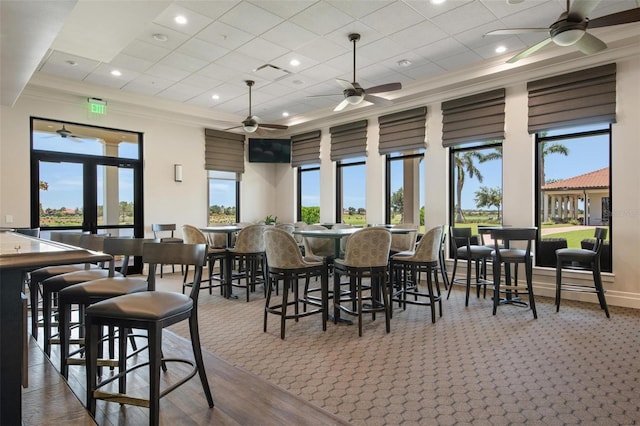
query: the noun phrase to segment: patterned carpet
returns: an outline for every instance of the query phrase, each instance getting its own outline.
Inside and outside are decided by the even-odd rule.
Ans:
[[[202,291],[199,306],[200,332],[203,348],[290,391],[356,425],[443,425],[452,424],[503,425],[510,424],[547,425],[574,424],[627,425],[640,423],[640,310],[611,307],[611,318],[607,319],[597,304],[564,301],[558,314],[550,298],[536,297],[539,319],[533,320],[530,310],[512,305],[499,307],[497,315],[491,316],[492,300],[472,297],[465,309],[463,288],[458,286],[444,304],[442,318],[432,325],[427,307],[410,306],[404,312],[395,306],[390,335],[385,333],[383,318],[365,320],[362,338],[358,337],[357,326],[330,323],[326,332],[322,332],[320,315],[287,322],[287,339],[279,339],[279,318],[270,314],[267,334],[262,329],[264,300],[261,291],[252,294],[248,304],[241,289],[238,300],[230,300]],[[181,291],[176,276],[166,275],[157,288]],[[186,323],[172,327],[173,332],[188,337]]]

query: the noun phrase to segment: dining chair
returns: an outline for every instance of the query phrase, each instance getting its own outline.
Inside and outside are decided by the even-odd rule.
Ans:
[[[496,315],[498,306],[505,304],[511,304],[528,307],[532,310],[534,319],[537,319],[537,314],[533,290],[532,277],[532,266],[533,262],[531,249],[535,242],[537,234],[537,228],[509,228],[496,228],[491,230],[491,236],[494,241],[494,248],[492,253],[493,275],[493,315]],[[528,295],[528,304],[519,298],[524,288],[518,286],[518,264],[523,264],[525,271],[525,290]],[[505,269],[505,284],[502,286],[502,264]],[[525,248],[514,247],[513,243],[525,244]],[[513,281],[512,282],[511,265],[514,265]]]
[[[322,329],[326,332],[327,312],[328,272],[326,264],[320,260],[308,260],[303,257],[293,236],[287,232],[277,228],[269,228],[264,231],[265,246],[268,268],[268,281],[264,317],[263,331],[267,333],[267,320],[268,314],[274,314],[280,316],[280,339],[285,339],[286,320],[293,319],[297,322],[300,318],[318,313],[322,314]],[[321,300],[310,299],[304,296],[299,298],[298,280],[303,277],[307,279],[312,276],[320,277],[321,281],[322,295]],[[282,299],[272,304],[273,289],[278,287],[278,281],[283,281]],[[305,307],[300,313],[300,305]],[[292,291],[293,299],[288,297]],[[306,306],[314,307],[308,310]]]
[[[480,297],[480,288],[484,286],[484,297],[486,297],[486,286],[492,282],[486,279],[486,262],[491,259],[492,248],[482,245],[476,244],[472,244],[472,235],[471,228],[467,227],[458,227],[450,226],[450,242],[453,247],[454,263],[447,296],[448,300],[454,283],[464,283],[466,287],[465,306],[468,306],[471,285],[475,285],[477,290],[477,297]],[[466,260],[466,281],[456,280],[455,277],[459,260]],[[472,264],[475,264],[475,282],[471,281]]]
[[[246,289],[246,300],[248,303],[250,296],[250,292],[255,292],[256,284],[266,284],[266,276],[264,232],[267,225],[261,225],[253,224],[245,227],[240,230],[237,235],[235,246],[227,249],[227,255],[231,257],[231,262],[236,262],[240,265],[238,273],[232,276],[232,286]],[[265,287],[265,297],[266,295],[266,285]]]
[[[376,312],[382,312],[385,316],[386,332],[390,333],[390,310],[387,286],[387,277],[391,234],[389,230],[381,227],[370,227],[357,230],[351,235],[346,246],[344,259],[335,259],[333,267],[334,278],[333,285],[334,322],[337,323],[341,311],[358,318],[358,334],[362,336],[362,315],[371,313],[374,321]],[[349,290],[341,291],[340,277],[344,275],[349,278]],[[369,285],[363,282],[363,278],[369,278]]]
[[[201,382],[208,405],[211,409],[214,404],[205,370],[200,343],[197,314],[199,289],[207,249],[205,244],[172,244],[150,243],[143,246],[143,261],[148,264],[148,291],[140,292],[118,296],[92,304],[86,310],[86,326],[87,332],[85,343],[87,372],[86,377],[86,405],[92,416],[96,415],[96,403],[98,399],[116,403],[149,407],[149,425],[159,425],[160,399],[198,374]],[[146,330],[148,342],[148,360],[135,365],[127,365],[127,339],[118,339],[118,374],[109,376],[98,382],[99,369],[98,364],[99,345],[102,345],[101,330],[105,326],[117,327],[119,336],[124,336],[123,331],[127,329]],[[156,291],[156,266],[162,264],[176,264],[194,266],[194,280],[189,296],[175,292]],[[163,329],[184,320],[188,320],[193,359],[162,358],[162,339]],[[142,398],[127,394],[127,374],[144,366],[149,366],[148,384],[149,388],[147,398]],[[193,368],[184,378],[174,381],[161,392],[160,386],[161,382],[160,371],[164,362],[176,362],[185,363]],[[102,390],[103,386],[118,380],[118,393],[113,393]],[[136,387],[142,386],[139,382]]]
[[[418,227],[414,224],[408,223],[397,224],[394,228],[399,229],[412,229],[416,230],[405,234],[396,233],[392,233],[392,236],[390,254],[392,255],[396,253],[408,251],[413,251],[415,248],[417,237],[418,232],[417,231]]]
[[[438,274],[442,241],[443,226],[437,226],[428,231],[417,244],[414,250],[398,252],[390,257],[390,281],[389,286],[390,302],[390,317],[393,313],[392,302],[398,302],[405,311],[408,304],[427,306],[431,307],[431,315],[432,323],[436,323],[436,302],[439,309],[439,315],[442,316],[442,299],[438,279]],[[417,281],[420,273],[426,273],[426,289],[422,288]],[[392,284],[397,282],[397,288]],[[433,284],[435,279],[435,289]]]
[[[595,243],[592,249],[586,249],[566,248],[556,250],[557,263],[556,266],[556,294],[555,298],[556,312],[559,311],[562,291],[568,291],[588,293],[596,293],[601,309],[605,311],[606,317],[611,318],[605,297],[605,290],[602,283],[601,272],[601,258],[603,246],[608,232],[607,228],[596,228],[594,232]],[[592,271],[593,285],[576,283],[562,282],[562,275],[563,269]]]
[[[152,231],[155,239],[163,243],[184,243],[183,239],[175,237],[176,224],[152,224]],[[160,265],[160,276],[162,279],[163,273],[163,265]],[[171,265],[173,274],[175,272],[175,265]]]

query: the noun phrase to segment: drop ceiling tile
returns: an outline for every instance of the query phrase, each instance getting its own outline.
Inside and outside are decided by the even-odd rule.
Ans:
[[[233,50],[241,46],[246,43],[254,37],[252,34],[221,22],[214,22],[207,27],[196,36],[196,38],[222,47],[229,50]]]
[[[217,0],[213,1],[191,0],[180,0],[179,5],[213,19],[217,19],[240,2],[240,0]]]
[[[144,29],[140,35],[136,39],[159,47],[173,50],[190,38],[187,34],[181,33],[170,28],[164,27],[155,23],[149,23]],[[167,36],[165,41],[158,40],[153,36],[157,34]]]
[[[546,28],[553,24],[558,17],[565,11],[564,7],[560,2],[554,1],[550,1],[544,3],[536,4],[532,7],[522,11],[503,17],[500,19],[505,26],[502,28]]]
[[[111,75],[111,71],[115,68],[110,64],[101,64],[89,75],[85,79],[84,81],[104,86],[118,88],[122,88],[129,82],[139,77],[142,73],[125,68],[117,68],[121,73],[120,77]]]
[[[209,62],[204,60],[199,59],[176,51],[173,52],[159,62],[159,64],[181,70],[191,73],[195,72],[203,68],[209,64]]]
[[[467,31],[461,32],[455,35],[455,39],[464,45],[471,49],[492,44],[493,44],[503,36],[484,35],[490,31],[498,27],[500,23],[496,20],[486,24],[481,25]]]
[[[470,51],[465,52],[461,53],[441,59],[437,63],[445,69],[450,71],[459,69],[466,65],[470,65],[483,59],[480,56],[474,52]]]
[[[395,33],[424,20],[422,16],[416,13],[414,9],[401,2],[394,2],[362,18],[361,21],[385,35],[389,35]]]
[[[219,21],[243,30],[254,35],[259,35],[274,27],[284,20],[276,15],[254,5],[246,2],[242,2],[220,17]]]
[[[408,51],[406,49],[388,37],[385,37],[369,44],[357,47],[357,58],[367,58],[373,61],[381,61]]]
[[[171,50],[167,48],[157,46],[150,43],[139,40],[134,40],[121,52],[133,57],[144,59],[149,61],[156,62],[169,54]]]
[[[440,59],[456,55],[468,51],[466,47],[453,38],[446,38],[427,45],[421,48],[415,49],[413,52],[424,58],[437,63]]]
[[[152,66],[154,62],[145,59],[134,57],[124,53],[120,53],[109,63],[112,67],[117,68],[123,68],[142,73]]]
[[[347,41],[339,44],[324,38],[318,38],[295,51],[298,52],[321,63],[350,51],[350,47]]]
[[[289,0],[252,0],[249,2],[257,6],[263,8],[274,14],[278,15],[282,18],[287,19],[312,5],[319,0],[297,0],[293,1]]]
[[[326,38],[333,41],[338,44],[343,45],[348,49],[352,51],[353,43],[348,36],[352,33],[360,34],[360,39],[357,43],[358,47],[367,45],[386,36],[368,25],[367,25],[360,21],[355,21],[350,23],[345,27],[340,28],[324,36]]]
[[[301,27],[291,22],[285,21],[266,32],[261,37],[264,39],[289,49],[290,50],[295,50],[317,38],[316,34]]]
[[[203,68],[195,74],[202,76],[206,78],[225,81],[228,80],[237,78],[237,72],[233,70],[223,66],[217,63],[212,63]]]
[[[190,9],[181,6],[179,2],[174,2],[159,15],[154,20],[154,22],[162,26],[187,35],[195,35],[212,22],[211,18],[198,13]],[[175,21],[175,16],[183,16],[187,19],[187,23],[183,24],[180,24]]]
[[[303,70],[296,75],[306,82],[307,84],[307,80],[315,84],[320,82],[324,80],[336,78],[338,75],[342,74],[342,71],[336,68],[330,66],[323,63],[318,63],[318,64],[310,68]]]
[[[478,47],[473,50],[484,59],[488,59],[498,57],[505,55],[505,61],[511,57],[527,47],[517,36],[512,36],[500,41],[492,44]],[[495,50],[497,46],[503,46],[508,50],[504,51],[509,53],[497,53]]]
[[[389,38],[405,49],[415,49],[436,41],[441,40],[447,37],[447,34],[436,25],[428,21],[423,21],[417,24],[399,31],[389,36]]]
[[[230,69],[236,71],[243,73],[249,73],[256,69],[262,65],[264,65],[264,60],[246,55],[238,52],[232,51],[215,62],[219,65]]]
[[[430,19],[444,31],[451,35],[457,34],[490,22],[497,19],[482,3],[476,2],[472,2],[451,10]]]
[[[179,81],[184,78],[190,74],[190,72],[184,70],[161,64],[162,63],[157,63],[148,69],[144,74],[154,77],[158,77],[158,78],[175,82]]]
[[[208,77],[201,74],[195,73],[188,76],[181,81],[183,83],[191,86],[200,88],[204,90],[211,90],[216,87],[222,84],[222,80],[217,79]]]
[[[180,102],[184,102],[192,98],[200,95],[205,92],[202,88],[195,87],[180,83],[177,83],[158,93],[157,96],[168,99],[174,100]]]
[[[176,49],[175,53],[183,54],[196,59],[204,61],[208,63],[212,62],[228,53],[229,49],[209,43],[203,40],[192,38]]]
[[[212,100],[211,96],[213,92],[206,92],[184,101],[184,104],[197,106],[205,108],[218,108],[218,106],[221,102],[218,100]]]
[[[316,66],[319,62],[303,55],[297,52],[289,52],[284,55],[273,60],[270,63],[281,68],[286,69],[293,74],[298,74],[303,71],[310,68]],[[291,64],[291,60],[297,60],[299,63],[299,65],[295,66]]]
[[[60,66],[62,71],[66,66],[73,74],[80,73],[87,73],[93,71],[101,62],[79,56],[74,55],[64,52],[53,50],[43,61],[43,65],[51,65]]]
[[[125,85],[123,89],[141,94],[149,95],[153,96],[175,83],[170,80],[157,77],[145,74],[142,74]]]
[[[445,69],[432,62],[428,61],[414,66],[414,65],[401,69],[401,73],[415,80],[425,78],[422,76],[433,76],[442,73],[446,71]]]
[[[260,59],[266,63],[270,63],[274,59],[287,53],[288,53],[288,49],[279,46],[260,37],[257,37],[235,50],[237,53],[244,54],[251,57]]]
[[[546,3],[547,5],[552,2],[558,3],[556,0],[529,0],[518,3],[511,4],[506,1],[484,0],[480,0],[486,8],[490,10],[497,18],[502,18],[517,13],[522,12],[533,7],[542,5]]]
[[[406,4],[411,7],[424,17],[429,19],[443,14],[449,11],[463,6],[477,0],[450,0],[439,4],[435,4],[431,1],[419,0],[404,0]],[[501,0],[488,0],[491,1],[503,1]],[[538,0],[531,0],[536,1]]]
[[[47,61],[41,66],[39,71],[43,73],[57,76],[74,80],[81,81],[87,77],[91,71],[83,67],[69,65],[69,64],[58,63]]]
[[[369,0],[365,1],[343,0],[329,0],[328,3],[355,18],[359,19],[389,4],[389,0]]]
[[[351,23],[354,19],[345,13],[325,2],[318,2],[288,20],[300,26],[317,34],[322,35],[330,33]]]

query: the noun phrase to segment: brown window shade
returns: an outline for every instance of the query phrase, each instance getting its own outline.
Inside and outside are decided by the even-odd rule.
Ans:
[[[426,106],[379,117],[379,154],[382,155],[395,152],[404,152],[417,149],[425,148],[425,127],[427,107]]]
[[[528,130],[531,134],[558,128],[567,127],[590,123],[616,123],[616,63],[593,68],[531,82],[527,84],[528,94]]]
[[[291,139],[291,167],[297,167],[307,164],[315,164],[319,163],[320,153],[321,131],[318,130],[292,136]]]
[[[500,139],[504,139],[505,95],[505,88],[495,90],[449,101],[442,102],[443,126],[443,138],[442,143],[444,147],[448,147],[469,142],[482,142]]]
[[[205,170],[225,171],[239,173],[244,173],[244,145],[245,135],[210,129],[205,129]]]
[[[331,139],[331,151],[330,155],[331,161],[336,161],[348,158],[362,156],[366,155],[367,132],[368,120],[359,121],[338,126],[330,127]]]

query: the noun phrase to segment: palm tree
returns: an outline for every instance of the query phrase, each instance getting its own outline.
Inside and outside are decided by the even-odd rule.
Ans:
[[[470,178],[476,177],[481,184],[483,181],[483,177],[478,168],[476,167],[475,160],[481,163],[492,160],[502,158],[502,148],[498,147],[488,154],[484,154],[477,150],[463,152],[455,154],[455,163],[457,175],[456,190],[455,222],[459,223],[464,222],[464,217],[461,206],[462,190],[467,176]]]
[[[550,142],[542,142],[541,145],[540,168],[541,172],[541,185],[546,185],[545,168],[545,156],[552,154],[560,154],[568,157],[569,152],[568,148],[561,144]]]

